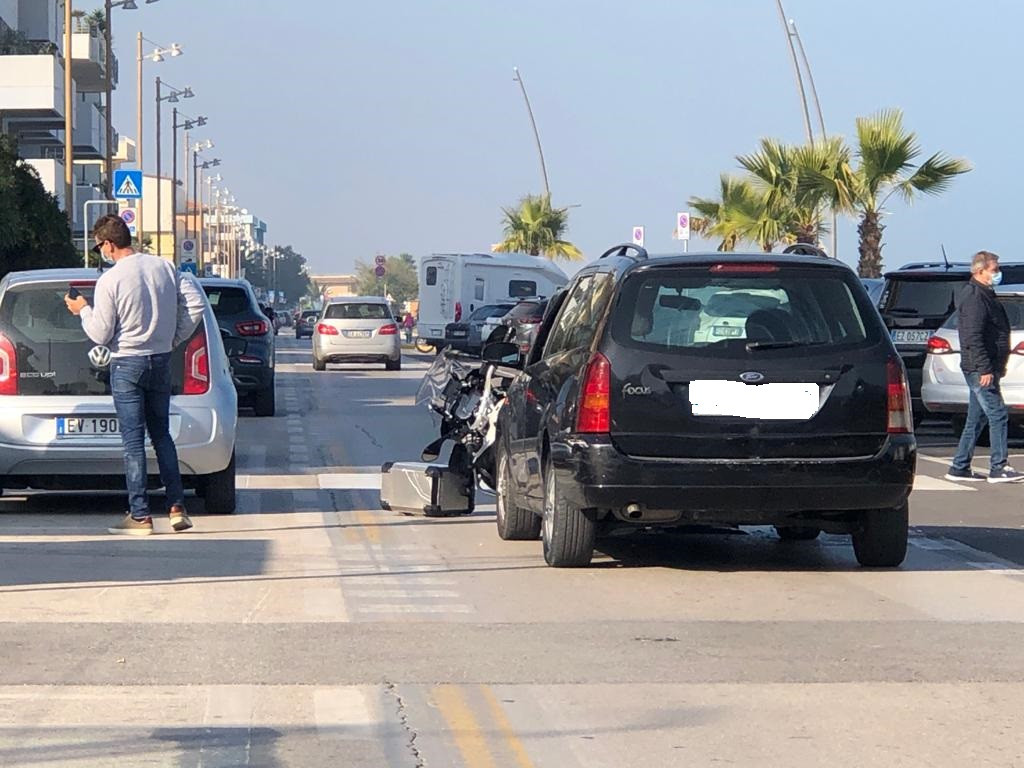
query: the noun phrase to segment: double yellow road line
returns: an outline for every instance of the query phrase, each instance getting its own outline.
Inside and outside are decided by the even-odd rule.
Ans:
[[[470,704],[466,687],[454,685],[440,685],[431,690],[431,699],[438,708],[449,728],[452,739],[459,750],[466,768],[501,768],[512,765],[522,768],[535,768],[521,741],[515,733],[500,701],[489,686],[483,685],[469,687],[468,692],[484,702],[488,723],[485,727],[474,712]]]

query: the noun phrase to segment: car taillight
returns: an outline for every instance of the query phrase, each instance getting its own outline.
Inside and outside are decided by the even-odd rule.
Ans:
[[[1011,350],[1012,354],[1024,355],[1024,342],[1020,342]]]
[[[954,352],[954,350],[949,342],[945,339],[938,336],[932,336],[928,339],[927,346],[927,353],[932,354],[941,355],[946,354],[950,354]]]
[[[317,332],[322,335],[339,335],[338,329],[332,326],[325,323],[319,323],[317,326]]]
[[[898,358],[890,358],[887,365],[887,407],[888,413],[887,432],[891,434],[909,434],[913,432],[913,418],[911,398],[904,367]]]
[[[456,302],[455,307],[455,313],[454,322],[460,322],[462,317],[462,307],[461,302]]]
[[[254,321],[247,321],[236,323],[236,330],[239,336],[259,336],[267,334],[269,330],[268,324],[262,320],[256,320]]]
[[[779,268],[777,264],[763,263],[728,263],[724,264],[716,264],[710,267],[710,272],[714,274],[761,274],[778,272]]]
[[[18,371],[16,350],[11,342],[4,336],[0,334],[0,395],[18,395]]]
[[[577,420],[576,431],[580,433],[607,433],[610,429],[610,364],[606,357],[600,353],[596,353],[589,362],[584,379]]]
[[[205,394],[209,389],[209,358],[204,331],[200,331],[186,346],[185,355],[183,395],[196,395]]]
[[[380,335],[396,335],[398,332],[398,326],[393,323],[382,326],[377,333]]]

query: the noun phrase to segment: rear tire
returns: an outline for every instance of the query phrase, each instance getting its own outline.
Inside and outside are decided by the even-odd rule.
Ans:
[[[518,494],[511,471],[511,464],[506,450],[501,447],[499,443],[495,465],[496,479],[496,524],[499,537],[504,540],[536,540],[541,535],[542,519],[530,511],[519,506]]]
[[[852,534],[854,551],[859,564],[866,567],[898,567],[905,559],[908,541],[909,513],[908,503],[904,502],[902,506],[892,509],[867,510],[862,512],[861,527]]]
[[[542,522],[542,536],[544,557],[547,564],[554,567],[583,567],[589,565],[593,555],[596,536],[596,523],[579,509],[569,504],[558,490],[556,474],[550,461],[545,465],[544,478],[544,516]]]
[[[397,360],[387,360],[385,363],[385,369],[388,371],[401,371],[401,357]]]
[[[254,398],[254,410],[257,417],[271,417],[275,415],[276,407],[276,395],[274,379],[272,376],[270,385],[266,388],[257,392]]]
[[[313,359],[313,369],[316,371],[326,371],[326,363],[314,356]]]
[[[207,513],[216,515],[233,514],[236,509],[236,465],[234,452],[233,451],[229,464],[224,470],[203,477],[201,487]]]
[[[774,526],[776,532],[780,539],[788,541],[809,541],[817,539],[821,532],[820,528],[809,526]]]

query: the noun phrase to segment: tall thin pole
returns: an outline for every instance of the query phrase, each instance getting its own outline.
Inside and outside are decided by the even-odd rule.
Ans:
[[[806,134],[809,143],[813,143],[813,137],[806,94],[794,44],[786,16],[782,4],[782,0],[776,0],[777,6],[787,39],[787,43],[790,49],[796,82],[801,100]]]
[[[792,35],[796,41],[805,73],[806,72],[814,103],[823,140],[828,138],[821,106],[811,68],[795,22],[789,19],[789,25],[792,30]],[[833,209],[832,214],[831,249],[832,258],[838,258],[837,247],[837,215]]]
[[[197,169],[196,179],[197,183],[198,218],[196,224],[196,231],[198,240],[199,260],[200,266],[204,268],[206,261],[206,251],[205,241],[206,237],[203,186],[203,170],[200,165]]]
[[[178,147],[177,138],[179,125],[177,120],[178,114],[176,106],[173,110],[172,135],[172,190],[171,201],[172,215],[171,219],[172,229],[172,251],[171,260],[176,266],[179,261],[177,231],[177,199]]]
[[[157,249],[157,256],[162,257],[162,197],[161,160],[161,122],[160,118],[161,106],[161,79],[157,76],[156,81],[156,122],[155,126],[156,140],[156,197],[157,213],[156,217]]]
[[[112,0],[105,0],[105,27],[104,31],[105,51],[105,120],[106,142],[105,167],[106,179],[106,195],[108,199],[113,198],[113,161],[112,96],[112,33],[111,29],[112,19]]]
[[[143,47],[143,37],[140,30],[137,37],[137,77],[136,152],[138,169],[143,172],[143,192],[145,185],[144,179],[143,152],[143,59],[142,51]],[[143,201],[141,197],[135,201],[135,209],[138,231],[138,240],[139,250],[142,251],[143,230],[142,207]]]
[[[75,204],[73,168],[74,158],[73,141],[72,56],[72,0],[64,0],[64,94],[65,124],[65,207],[72,236],[74,231],[74,218]]]
[[[198,240],[198,217],[199,213],[197,205],[201,205],[199,194],[199,175],[198,152],[192,151],[192,157],[193,171],[192,180],[193,188],[192,192],[193,198],[193,202],[191,226],[192,236]]]
[[[514,67],[514,78],[519,84],[525,101],[532,127],[539,156],[542,172],[546,197],[550,198],[550,190],[548,176],[540,139],[532,108],[527,93],[524,82],[517,67]]]
[[[183,221],[185,237],[186,239],[190,237],[189,201],[190,195],[190,180],[189,155],[191,150],[190,139],[190,133],[186,128],[185,133],[184,172],[184,181],[183,188],[185,201],[184,206]]]

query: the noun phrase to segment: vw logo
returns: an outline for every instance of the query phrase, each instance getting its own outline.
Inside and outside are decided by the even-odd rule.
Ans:
[[[111,352],[106,346],[96,345],[89,351],[88,356],[90,363],[97,368],[104,368],[108,367],[111,361]]]
[[[762,373],[754,371],[749,371],[740,374],[739,378],[746,383],[758,383],[764,380],[765,377]]]

